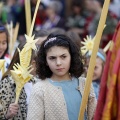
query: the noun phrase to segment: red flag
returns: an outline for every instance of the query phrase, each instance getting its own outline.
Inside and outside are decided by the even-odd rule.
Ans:
[[[112,51],[109,51],[108,54],[106,64],[103,73],[101,81],[100,90],[98,101],[98,103],[95,114],[94,119],[95,120],[114,120],[120,116],[119,110],[120,108],[119,106],[120,102],[120,93],[118,89],[120,86],[118,83],[120,83],[120,23],[119,23],[114,34],[113,41],[114,44],[113,45]]]

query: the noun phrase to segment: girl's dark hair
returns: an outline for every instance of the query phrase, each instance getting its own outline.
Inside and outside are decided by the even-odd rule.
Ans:
[[[7,40],[6,38],[7,42],[7,48],[4,53],[0,59],[4,59],[5,54],[9,53],[8,52],[9,46],[9,36],[8,31],[5,26],[0,23],[0,33],[5,33],[6,35]]]
[[[54,35],[55,34],[50,34],[47,38],[42,44],[37,54],[36,63],[36,72],[40,79],[45,80],[43,79],[48,78],[52,76],[52,72],[49,67],[48,65],[47,67],[46,56],[48,51],[51,47],[55,46],[64,47],[68,49],[71,56],[71,65],[69,71],[69,73],[73,76],[78,77],[76,78],[80,77],[80,76],[83,72],[83,58],[81,54],[76,46],[71,40],[70,38],[65,35],[60,34]]]

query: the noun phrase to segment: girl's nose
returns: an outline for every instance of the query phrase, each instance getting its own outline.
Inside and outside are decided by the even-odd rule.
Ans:
[[[56,65],[59,65],[57,66],[61,65],[61,60],[58,58],[56,61]]]

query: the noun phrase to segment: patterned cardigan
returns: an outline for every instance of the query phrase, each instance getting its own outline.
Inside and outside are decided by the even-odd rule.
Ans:
[[[28,113],[27,120],[68,120],[68,117],[64,95],[63,95],[61,87],[58,87],[51,85],[47,79],[46,80],[38,82],[34,87],[32,92],[31,95],[30,101],[28,107]],[[93,87],[91,87],[91,91],[90,92],[86,109],[87,113],[87,120],[92,120],[93,118],[96,107],[97,102],[95,97],[95,93],[94,92]],[[82,95],[83,95],[85,84],[85,78],[81,77],[79,79],[79,84],[78,89]]]
[[[5,117],[4,116],[6,115],[8,108],[10,104],[15,102],[16,94],[16,86],[14,80],[10,77],[6,77],[5,79],[0,81],[0,120],[5,120]],[[23,88],[20,95],[18,103],[19,105],[19,109],[18,114],[12,119],[8,119],[11,120],[26,120],[27,114],[27,107],[26,98],[27,96],[25,92],[24,88]],[[37,82],[35,76],[31,81],[34,83]]]

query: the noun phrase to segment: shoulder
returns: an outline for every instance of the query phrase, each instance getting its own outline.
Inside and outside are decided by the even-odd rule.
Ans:
[[[0,81],[1,83],[5,83],[8,84],[6,83],[14,84],[15,83],[11,76],[7,76],[9,77],[6,77],[2,80]]]
[[[34,76],[29,82],[31,82],[35,84],[38,82],[40,82],[40,78],[39,80],[38,76]]]
[[[14,80],[10,77],[8,77],[4,78],[4,79],[0,81],[0,89],[3,88],[7,88],[7,89],[11,88],[14,89],[15,88],[15,84]]]
[[[44,83],[45,85],[44,81],[40,81],[36,83],[35,83],[32,89],[31,95],[30,98],[32,100],[38,100],[42,99],[43,100],[45,91],[45,87]]]
[[[45,90],[48,86],[48,81],[46,80],[42,80],[38,79],[40,80],[35,84],[34,83],[33,90],[32,88],[33,93],[38,93],[46,91]]]
[[[78,78],[79,82],[79,88],[77,88],[81,91],[82,95],[84,91],[86,78],[84,77],[80,77]]]
[[[46,94],[50,91],[55,91],[56,89],[56,87],[50,84],[48,80],[49,79],[41,80],[39,78],[39,82],[38,82],[35,84],[34,85],[32,91],[33,96],[38,95],[39,96],[40,94],[40,96],[44,94]]]
[[[80,77],[78,78],[79,80],[79,86],[82,92],[84,90],[85,86],[86,78],[84,77]],[[91,84],[91,85],[89,97],[93,96],[94,97],[95,96],[94,89],[92,83]]]
[[[80,83],[85,84],[86,78],[81,76],[81,77],[78,78],[79,82]]]
[[[38,78],[34,81],[37,81],[35,85],[34,84],[34,88],[38,88],[37,87],[41,88],[45,86],[48,82],[47,80],[42,80]]]

